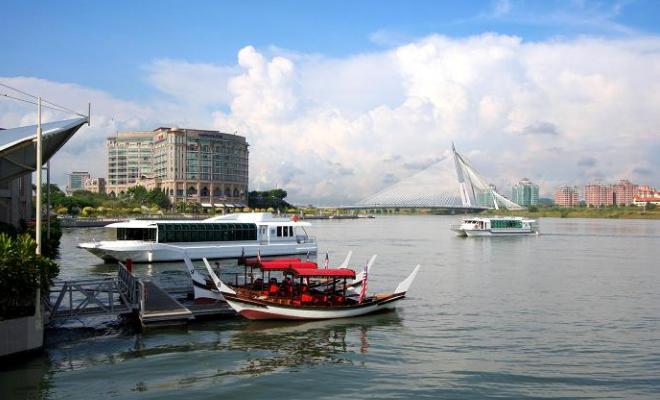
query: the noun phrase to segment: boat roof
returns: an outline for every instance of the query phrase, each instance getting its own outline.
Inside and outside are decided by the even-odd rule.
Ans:
[[[275,262],[264,262],[260,265],[260,269],[266,271],[285,271],[291,268],[310,269],[317,269],[318,267],[316,263],[312,262],[301,262],[303,261],[295,262],[290,262],[279,261]]]
[[[503,220],[511,220],[530,221],[532,222],[536,220],[534,220],[529,218],[517,216],[495,216],[491,217],[468,217],[461,219],[464,221],[482,221]]]
[[[351,278],[355,278],[356,274],[353,270],[345,268],[337,269],[320,269],[304,268],[296,266],[292,266],[288,271],[297,277],[328,277]]]
[[[239,260],[243,265],[248,266],[256,266],[260,264],[260,262],[272,262],[276,261],[295,262],[302,262],[301,258],[297,257],[293,258],[294,257],[288,258],[272,258],[270,259],[266,258],[266,259],[262,258],[261,261],[256,257],[252,257],[250,258],[245,258],[241,260]]]
[[[252,223],[260,225],[275,226],[280,226],[284,225],[298,227],[308,227],[312,225],[308,222],[293,221],[287,218],[275,217],[270,213],[235,213],[199,220],[130,220],[106,225],[107,228],[156,228],[158,224],[178,224],[223,223],[227,224],[236,223]]]

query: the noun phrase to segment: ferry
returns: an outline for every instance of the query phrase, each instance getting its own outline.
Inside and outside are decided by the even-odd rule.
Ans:
[[[204,258],[214,259],[235,258],[260,255],[265,257],[270,256],[304,254],[317,254],[317,244],[315,238],[309,235],[306,228],[310,227],[311,223],[274,216],[270,213],[239,213],[213,217],[200,221],[182,220],[132,220],[107,225],[106,228],[116,231],[116,240],[93,241],[77,245],[108,262],[130,258],[133,262],[149,262],[182,261],[183,250],[192,259],[198,260]]]
[[[457,236],[501,236],[524,235],[531,235],[538,234],[538,226],[536,220],[520,217],[472,217],[463,219],[460,224],[454,224],[449,227],[452,231],[456,232]]]

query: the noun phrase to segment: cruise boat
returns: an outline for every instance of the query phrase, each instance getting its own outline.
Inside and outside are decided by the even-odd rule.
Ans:
[[[247,276],[242,284],[228,285],[219,279],[205,258],[205,266],[218,292],[233,310],[242,316],[251,320],[268,319],[301,320],[315,320],[354,317],[392,309],[398,301],[404,299],[420,268],[416,266],[410,275],[391,292],[367,295],[367,278],[365,274],[362,289],[357,296],[353,296],[348,292],[349,282],[357,277],[355,271],[349,268],[318,268],[315,263],[303,262],[280,262],[271,264],[263,263],[259,265],[263,276],[268,272],[269,276],[268,280],[261,278],[254,279],[254,273],[248,283]],[[282,278],[278,283],[277,277],[270,277],[273,272],[278,272]]]
[[[460,224],[454,224],[449,227],[452,231],[456,232],[457,236],[500,236],[523,235],[538,234],[538,226],[536,220],[520,217],[472,217],[463,219]]]
[[[133,220],[106,225],[106,229],[116,230],[116,240],[93,241],[77,245],[107,261],[131,259],[135,262],[148,262],[179,261],[183,260],[182,251],[186,252],[191,259],[214,259],[248,257],[257,255],[268,256],[306,254],[315,254],[317,250],[316,239],[309,235],[306,228],[311,227],[310,223],[273,216],[271,213],[239,213],[214,217],[199,221],[181,220]]]

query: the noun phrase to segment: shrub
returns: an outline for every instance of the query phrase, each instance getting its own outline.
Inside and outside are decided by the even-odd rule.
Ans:
[[[28,234],[23,234],[14,239],[3,232],[0,236],[0,294],[0,318],[6,319],[32,315],[34,311],[35,290],[40,287],[43,294],[49,290],[53,280],[59,274],[59,266],[48,257],[35,255],[36,243]]]

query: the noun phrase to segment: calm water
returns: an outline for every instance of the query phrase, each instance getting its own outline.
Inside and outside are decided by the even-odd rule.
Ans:
[[[358,398],[660,398],[660,221],[618,220],[542,219],[540,237],[496,238],[457,238],[447,229],[455,217],[396,217],[367,220],[316,222],[313,227],[323,253],[327,247],[331,260],[339,264],[348,250],[353,250],[353,260],[362,266],[373,252],[379,256],[370,276],[370,289],[391,289],[419,262],[423,267],[405,302],[394,312],[353,319],[303,323],[255,322],[238,319],[208,322],[180,329],[141,334],[110,324],[96,324],[94,329],[59,329],[51,333],[47,354],[0,370],[0,398],[86,399],[91,398],[242,398],[246,399],[307,398],[353,399]],[[63,239],[62,276],[71,277],[112,274],[112,268],[99,263],[95,257],[72,247],[77,241],[103,237],[103,229],[80,229],[66,232]],[[174,285],[184,277],[184,268],[174,263],[139,267],[139,273]]]

